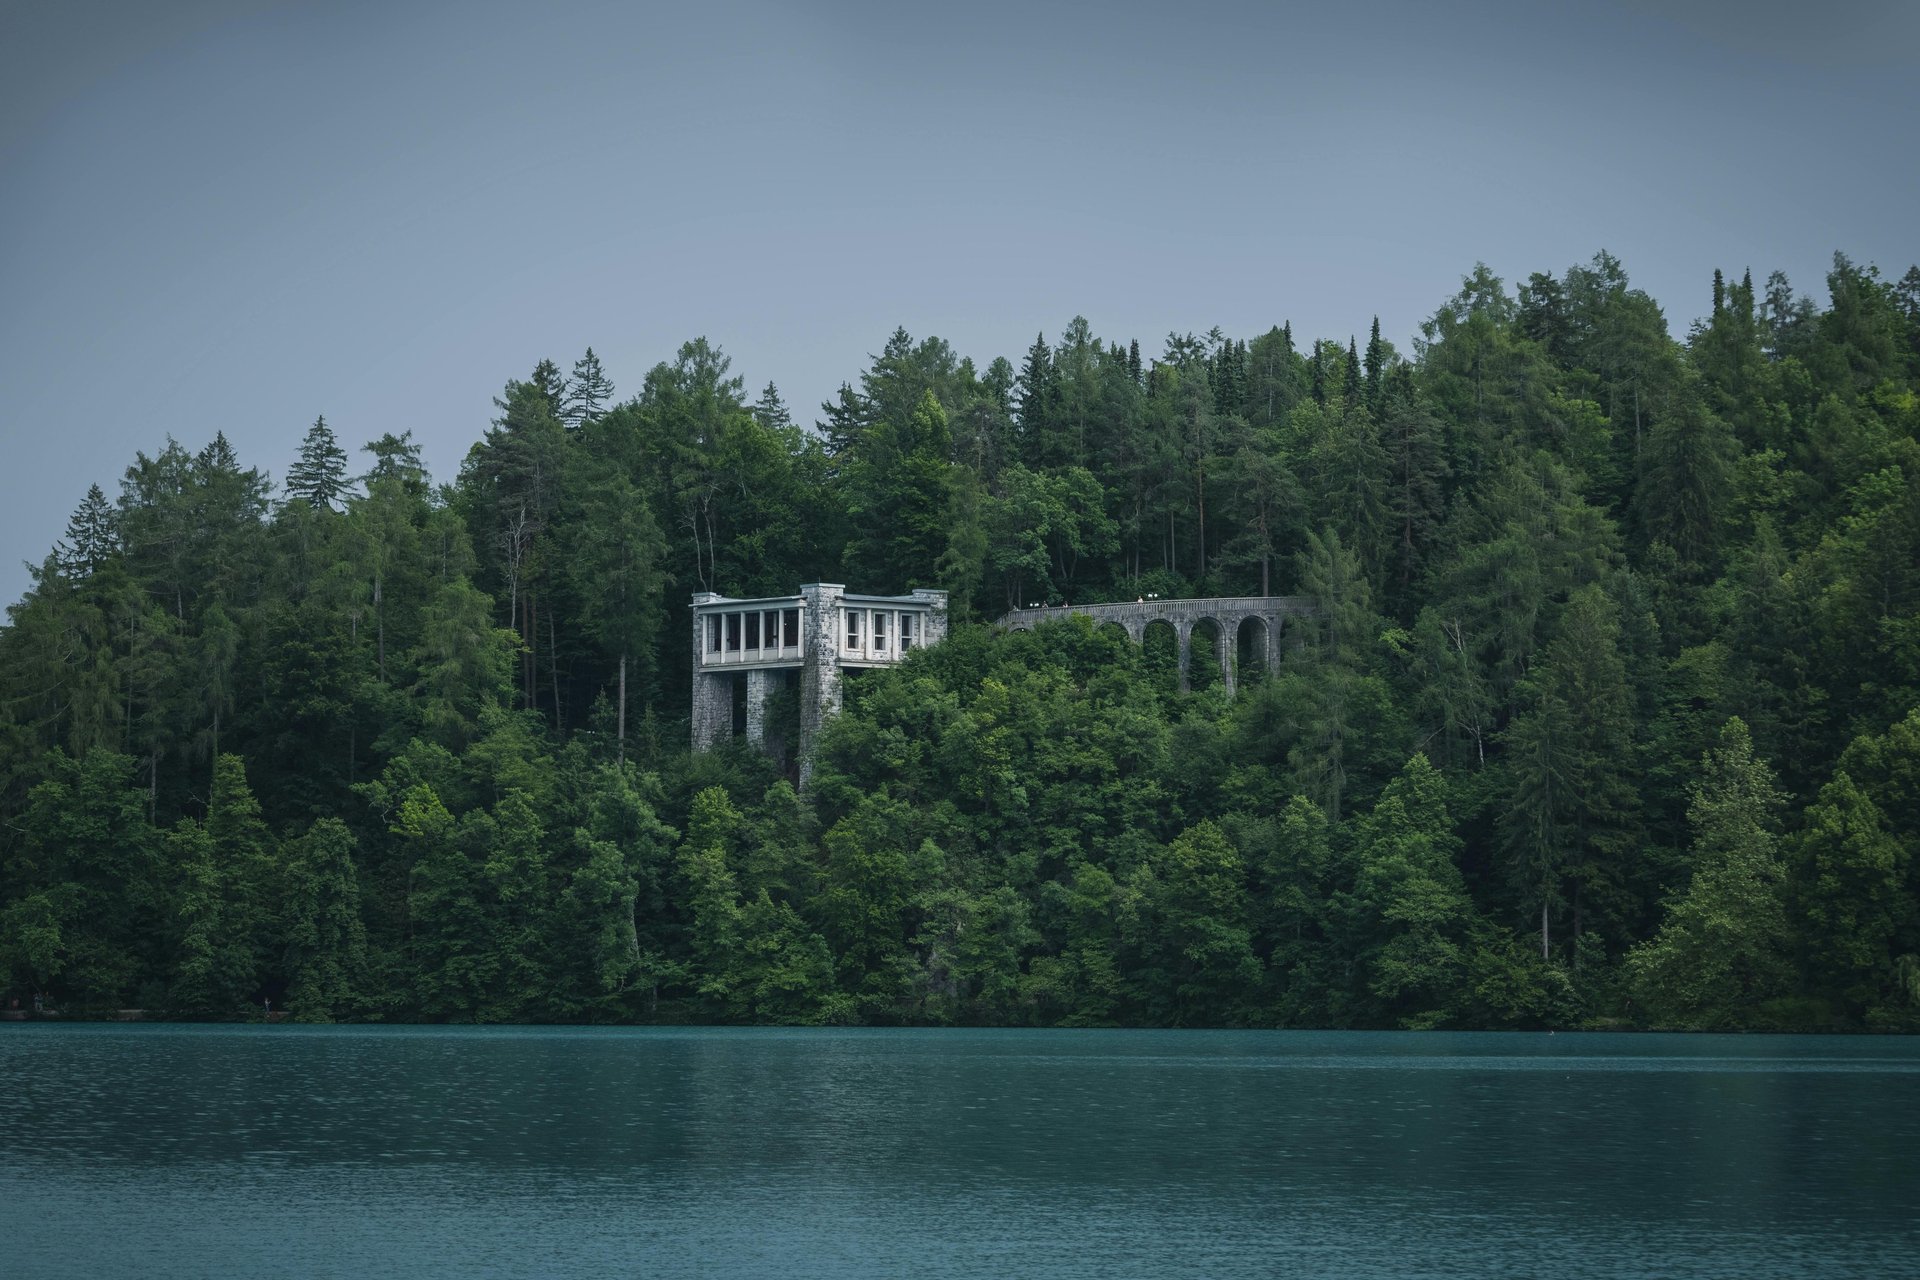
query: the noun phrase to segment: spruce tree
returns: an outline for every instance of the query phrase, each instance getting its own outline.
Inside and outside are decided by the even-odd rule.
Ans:
[[[867,421],[867,407],[850,383],[842,381],[833,400],[823,401],[820,406],[823,417],[816,425],[827,441],[829,453],[836,457],[848,453],[862,437]]]
[[[1369,344],[1365,354],[1365,390],[1367,407],[1377,414],[1380,407],[1382,388],[1382,376],[1385,354],[1385,345],[1381,337],[1379,320],[1376,314],[1372,321]]]
[[[561,418],[569,429],[576,430],[598,419],[611,400],[614,392],[613,384],[605,375],[599,359],[590,346],[573,367],[572,376],[565,387]]]
[[[1359,404],[1362,387],[1361,370],[1355,339],[1350,336],[1349,348],[1347,354],[1343,391],[1344,400],[1349,406]]]
[[[57,556],[61,570],[72,577],[82,577],[100,568],[118,549],[117,523],[115,513],[98,484],[93,484],[69,521],[65,535],[58,545]]]
[[[1041,332],[1029,350],[1020,370],[1017,385],[1017,404],[1020,423],[1023,457],[1031,458],[1044,448],[1042,440],[1048,425],[1049,394],[1053,380],[1051,350]]]
[[[1133,383],[1137,386],[1143,386],[1142,364],[1139,343],[1137,338],[1130,341],[1127,359],[1128,374]]]
[[[793,426],[791,416],[774,383],[770,381],[752,408],[753,415],[763,428],[775,432],[785,432]]]
[[[284,485],[288,498],[302,500],[316,510],[334,510],[347,489],[347,454],[339,445],[334,434],[320,415],[307,433],[296,461],[289,469]]]
[[[567,403],[568,390],[566,382],[557,366],[549,359],[543,359],[536,366],[529,380],[530,385],[545,399],[547,412],[558,420],[561,416]],[[501,400],[496,398],[495,405],[504,411],[508,406]]]
[[[1315,402],[1324,407],[1327,400],[1326,372],[1323,345],[1317,341],[1313,347],[1312,362],[1311,394]]]

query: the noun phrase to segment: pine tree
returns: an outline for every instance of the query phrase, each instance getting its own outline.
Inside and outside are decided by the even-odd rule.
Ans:
[[[1426,555],[1437,537],[1444,510],[1444,483],[1447,473],[1442,427],[1416,391],[1410,366],[1397,365],[1391,385],[1377,411],[1381,417],[1381,443],[1390,465],[1390,486],[1386,502],[1393,530],[1389,597],[1398,604],[1406,602],[1425,566]]]
[[[1311,364],[1312,369],[1311,394],[1314,401],[1324,407],[1327,401],[1327,383],[1323,344],[1316,342],[1313,349]]]
[[[1343,396],[1346,403],[1351,406],[1357,406],[1361,403],[1362,373],[1355,340],[1351,336],[1347,353],[1343,387]]]
[[[585,353],[573,366],[572,376],[565,386],[560,417],[569,429],[576,430],[597,420],[612,399],[615,387],[605,375],[600,360],[589,346]]]
[[[296,845],[289,870],[289,889],[285,931],[286,963],[289,979],[287,1002],[298,1022],[329,1022],[348,1013],[363,996],[367,959],[365,928],[360,913],[360,893],[353,854],[354,836],[344,823],[332,817],[317,820]]]
[[[1382,378],[1385,356],[1385,345],[1381,337],[1379,320],[1376,314],[1372,321],[1369,344],[1365,356],[1365,387],[1366,401],[1369,411],[1379,414],[1383,389]]]
[[[558,367],[550,359],[543,359],[536,366],[528,382],[544,399],[547,413],[557,420],[562,416],[568,397],[567,384]],[[496,399],[494,404],[504,412],[508,407],[502,400]]]
[[[1127,359],[1128,374],[1135,386],[1140,387],[1144,386],[1139,342],[1137,338],[1130,341]]]
[[[837,391],[834,399],[822,402],[820,407],[822,415],[818,428],[827,441],[829,453],[836,457],[849,453],[863,435],[867,422],[867,407],[851,384],[843,381]]]
[[[790,414],[774,383],[770,381],[752,408],[753,415],[764,429],[778,433],[783,433],[791,429],[793,424]]]
[[[1021,455],[1023,460],[1036,458],[1045,448],[1045,435],[1050,425],[1048,412],[1053,381],[1052,355],[1042,332],[1029,350],[1019,372],[1017,384],[1017,405],[1021,436]]]
[[[284,485],[288,498],[305,502],[315,510],[335,510],[347,488],[347,454],[338,444],[334,434],[326,424],[324,416],[319,416],[307,433],[296,461],[289,469]]]
[[[233,1012],[246,1003],[256,983],[256,964],[247,936],[236,925],[229,872],[217,865],[212,843],[203,825],[186,818],[167,836],[166,847],[176,888],[179,934],[178,959],[168,995],[171,1006],[184,1013],[225,1015]]]
[[[1891,289],[1910,325],[1920,326],[1920,265],[1910,265],[1909,269]]]
[[[1513,884],[1528,912],[1537,912],[1543,959],[1552,955],[1552,917],[1570,908],[1575,942],[1596,916],[1604,923],[1623,920],[1632,911],[1623,886],[1638,839],[1640,798],[1632,782],[1634,767],[1632,705],[1625,664],[1619,649],[1619,607],[1596,585],[1575,593],[1563,615],[1559,633],[1533,675],[1517,692],[1523,708],[1506,731],[1511,785],[1503,828]]]
[[[1839,770],[1806,812],[1805,824],[1797,842],[1801,911],[1807,922],[1810,964],[1815,980],[1859,1010],[1871,1004],[1890,965],[1889,944],[1915,912],[1910,899],[1903,893],[1907,858],[1898,838],[1888,830],[1883,811],[1845,770]]]
[[[1477,915],[1457,863],[1461,843],[1446,808],[1447,782],[1423,754],[1415,754],[1382,793],[1372,811],[1353,824],[1353,887],[1345,902],[1339,945],[1362,989],[1352,993],[1366,1023],[1388,1022],[1409,1029],[1432,1028],[1448,1019],[1448,1005],[1459,1001]]]
[[[396,436],[388,432],[378,439],[362,446],[362,452],[374,455],[374,464],[362,479],[371,494],[374,483],[384,479],[397,479],[405,493],[414,497],[425,496],[428,484],[428,476],[423,463],[421,447],[412,441],[410,430]]]
[[[118,549],[117,516],[98,484],[93,484],[68,522],[66,533],[58,545],[56,555],[61,571],[74,578],[84,577],[102,567]]]
[[[1648,542],[1663,541],[1679,555],[1682,565],[1696,572],[1713,567],[1732,490],[1739,448],[1731,430],[1688,388],[1676,410],[1658,421],[1649,436],[1635,500],[1642,529]]]
[[[581,494],[583,514],[567,563],[582,609],[585,631],[618,658],[616,720],[617,758],[623,762],[626,754],[629,667],[636,657],[648,652],[658,619],[661,574],[659,566],[667,547],[643,495],[618,472],[593,478]]]
[[[1746,725],[1737,717],[1729,720],[1701,762],[1697,781],[1689,788],[1693,875],[1688,887],[1670,905],[1657,936],[1632,950],[1625,963],[1629,986],[1644,1015],[1659,1025],[1697,1030],[1752,1026],[1757,1004],[1785,992],[1790,978],[1790,932],[1783,907],[1784,869],[1777,852],[1777,814],[1783,799],[1766,764],[1754,755]]]

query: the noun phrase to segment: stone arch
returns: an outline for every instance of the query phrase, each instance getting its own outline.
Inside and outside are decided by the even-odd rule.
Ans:
[[[1109,620],[1095,623],[1093,629],[1098,636],[1117,636],[1130,644],[1135,642],[1134,637],[1129,629],[1121,623]]]
[[[1176,625],[1167,618],[1151,618],[1141,624],[1142,671],[1157,685],[1169,693],[1178,687],[1182,638]]]
[[[1229,642],[1231,633],[1219,618],[1208,615],[1194,618],[1188,627],[1188,660],[1185,665],[1186,687],[1193,690],[1201,690],[1223,684],[1229,694],[1234,690]]]
[[[1275,640],[1272,621],[1263,615],[1253,614],[1240,617],[1234,627],[1234,665],[1237,681],[1243,684],[1263,678],[1270,673]]]

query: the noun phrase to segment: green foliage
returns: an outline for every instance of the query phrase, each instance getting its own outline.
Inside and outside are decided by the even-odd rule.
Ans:
[[[303,501],[316,511],[333,511],[347,491],[347,456],[321,415],[308,431],[295,462],[289,470],[283,485],[289,499]]]
[[[289,982],[287,1001],[299,1022],[329,1022],[356,1012],[366,985],[367,950],[351,831],[338,818],[319,819],[299,842],[290,862],[288,904],[284,931]]]
[[[1705,754],[1697,782],[1691,787],[1688,820],[1693,836],[1691,881],[1668,905],[1657,935],[1632,950],[1625,963],[1628,984],[1642,1017],[1657,1026],[1705,1031],[1766,1025],[1766,1004],[1789,993],[1792,979],[1791,938],[1784,897],[1785,869],[1777,849],[1776,820],[1783,797],[1775,788],[1770,769],[1754,755],[1748,728],[1737,716],[1723,726],[1716,745]]]
[[[323,418],[306,433],[280,503],[224,438],[137,455],[118,488],[91,486],[0,632],[0,968],[11,997],[226,1018],[270,1002],[302,1019],[830,1022],[1070,1025],[1920,1027],[1920,280],[1835,258],[1824,302],[1719,274],[1708,314],[1676,340],[1660,307],[1605,253],[1512,290],[1481,266],[1433,311],[1405,359],[1374,325],[1365,349],[1275,326],[1256,336],[1170,332],[1156,361],[1076,317],[1023,352],[974,364],[941,339],[895,332],[806,429],[770,386],[751,404],[728,356],[702,337],[684,343],[620,403],[595,353],[507,382],[452,486],[435,486],[410,435],[383,435],[357,479]],[[692,592],[769,597],[824,578],[876,593],[936,584],[952,593],[950,639],[857,680],[819,739],[809,786],[745,747],[687,752]],[[1267,645],[1198,625],[1185,661],[1169,625],[1129,638],[1078,619],[1005,635],[986,625],[1008,605],[1291,594],[1311,605]]]

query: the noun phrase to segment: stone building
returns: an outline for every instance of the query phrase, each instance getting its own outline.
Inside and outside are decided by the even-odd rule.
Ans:
[[[695,593],[692,603],[693,648],[692,743],[697,751],[732,738],[739,720],[750,742],[781,755],[785,749],[769,713],[779,698],[798,684],[797,757],[803,785],[810,774],[814,739],[825,720],[840,709],[842,672],[898,664],[913,648],[939,643],[947,635],[947,592],[921,589],[904,596],[850,595],[842,584],[804,584],[794,596],[736,600],[712,593]]]

